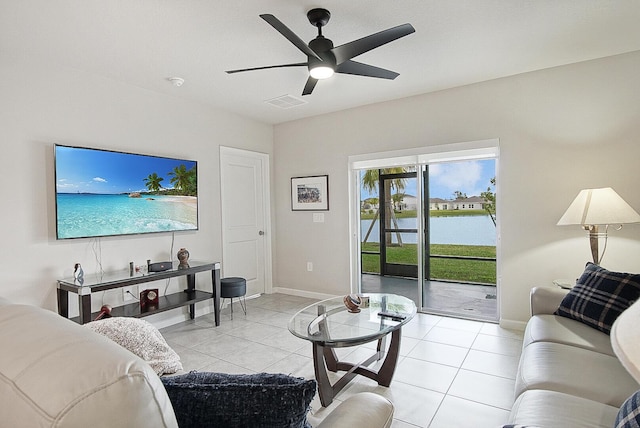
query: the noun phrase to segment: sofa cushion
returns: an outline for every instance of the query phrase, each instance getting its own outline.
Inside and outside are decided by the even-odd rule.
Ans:
[[[175,373],[183,369],[179,356],[167,343],[155,326],[144,320],[127,317],[112,317],[86,323],[84,327],[109,338],[147,362],[158,375]]]
[[[634,302],[640,297],[640,275],[609,271],[592,263],[587,263],[585,270],[569,293],[565,296],[555,314],[577,320],[606,333],[609,334],[612,326],[617,317]]]
[[[520,395],[516,400],[512,408],[508,423],[529,426],[575,428],[612,428],[619,408],[591,400],[566,394],[561,392],[542,390],[529,390]]]
[[[626,400],[621,407],[617,415],[614,428],[640,428],[640,391],[636,391],[633,395]]]
[[[235,427],[271,427],[294,428],[309,427],[306,418],[310,403],[316,393],[316,381],[280,374],[229,374],[206,372],[192,372],[183,375],[163,377],[162,381],[173,405],[180,428],[193,428],[206,426]]]
[[[527,390],[542,389],[560,392],[618,407],[634,392],[640,388],[638,384],[627,372],[616,357],[562,344],[546,342],[538,342],[530,344],[523,349],[515,385],[515,395],[518,396]]]
[[[33,306],[21,305],[0,306],[0,427],[55,427],[60,428],[97,426],[150,428],[178,426],[168,397],[159,378],[143,360],[112,341],[50,311]]]
[[[528,321],[523,338],[523,346],[525,347],[531,343],[540,342],[550,342],[564,344],[578,347],[613,356],[615,356],[611,343],[610,337],[604,333],[582,323],[568,318],[554,315],[535,315]]]

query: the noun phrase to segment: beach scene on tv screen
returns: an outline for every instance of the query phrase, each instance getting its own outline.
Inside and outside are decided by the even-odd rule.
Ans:
[[[198,229],[197,198],[197,163],[193,161],[75,147],[55,146],[57,237],[61,239],[176,231],[181,230],[194,230]]]

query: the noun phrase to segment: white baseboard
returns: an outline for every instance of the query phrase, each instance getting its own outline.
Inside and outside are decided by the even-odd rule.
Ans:
[[[273,293],[279,293],[301,297],[311,298],[316,299],[323,300],[331,298],[336,296],[336,295],[321,293],[307,291],[280,287],[273,287]]]
[[[513,330],[524,331],[527,323],[522,321],[509,320],[505,319],[501,319],[499,322],[500,327],[507,329]]]

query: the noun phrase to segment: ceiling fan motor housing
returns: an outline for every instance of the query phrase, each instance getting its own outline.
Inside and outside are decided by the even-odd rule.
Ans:
[[[336,60],[335,55],[330,51],[334,46],[332,41],[323,37],[324,36],[319,36],[309,42],[309,47],[323,60],[321,61],[316,58],[308,56],[309,69],[313,68],[319,64],[331,67],[335,69],[336,64]]]

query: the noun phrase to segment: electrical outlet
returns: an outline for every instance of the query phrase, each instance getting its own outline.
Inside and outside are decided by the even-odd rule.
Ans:
[[[307,271],[311,272],[312,270],[313,272],[313,263],[311,262],[307,262]]]
[[[138,287],[136,286],[130,286],[126,287],[122,287],[121,289],[123,294],[123,301],[129,301],[134,300],[137,295]]]

